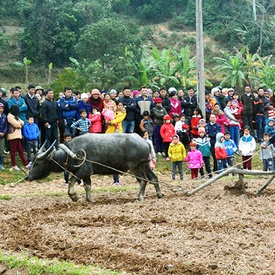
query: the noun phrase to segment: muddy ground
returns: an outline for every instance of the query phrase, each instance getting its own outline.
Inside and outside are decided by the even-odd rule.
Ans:
[[[40,258],[65,260],[88,265],[95,264],[113,270],[135,274],[274,274],[275,270],[275,181],[258,197],[251,195],[268,179],[258,178],[245,180],[247,184],[247,195],[236,194],[235,189],[223,188],[234,181],[227,177],[227,184],[222,179],[190,197],[186,196],[182,190],[191,190],[203,183],[199,181],[190,182],[188,174],[180,186],[176,181],[172,186],[161,183],[162,190],[165,195],[163,199],[157,199],[153,186],[148,186],[145,201],[141,203],[136,200],[138,190],[123,191],[123,185],[132,187],[134,180],[127,176],[121,178],[122,187],[113,187],[113,191],[93,193],[93,203],[85,203],[83,186],[75,186],[80,198],[77,203],[73,203],[66,194],[67,189],[61,179],[48,182],[23,182],[14,186],[8,185],[0,186],[0,196],[10,195],[13,199],[0,201],[1,220],[0,225],[0,251],[23,251]],[[112,178],[105,177],[93,177],[95,191],[103,186],[111,186]],[[161,175],[161,181],[171,183],[169,175]]]

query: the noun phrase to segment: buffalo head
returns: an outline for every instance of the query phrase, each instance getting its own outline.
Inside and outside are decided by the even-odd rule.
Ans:
[[[33,160],[33,163],[30,170],[28,176],[27,174],[26,180],[31,181],[33,180],[47,177],[50,173],[51,171],[50,167],[52,162],[51,158],[49,156],[53,157],[54,153],[54,146],[56,142],[56,141],[52,143],[52,145],[44,152],[43,152],[46,142],[45,142],[36,155]]]

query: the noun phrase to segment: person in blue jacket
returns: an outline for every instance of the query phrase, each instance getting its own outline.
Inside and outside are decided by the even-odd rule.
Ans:
[[[64,97],[60,98],[59,103],[60,112],[62,117],[62,123],[64,128],[64,132],[70,132],[74,137],[74,130],[71,126],[76,120],[77,113],[78,107],[78,103],[77,99],[73,96],[72,95],[72,89],[69,87],[65,87],[64,90]]]

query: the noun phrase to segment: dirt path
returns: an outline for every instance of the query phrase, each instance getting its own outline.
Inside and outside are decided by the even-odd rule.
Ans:
[[[108,269],[124,271],[135,274],[274,274],[275,266],[275,186],[274,182],[259,198],[249,195],[236,196],[225,190],[222,181],[190,197],[186,197],[182,191],[174,192],[166,185],[161,186],[166,196],[159,201],[152,186],[148,186],[146,200],[142,203],[136,201],[137,190],[127,191],[120,191],[118,186],[116,192],[102,192],[93,194],[93,203],[87,204],[84,200],[84,192],[82,187],[78,186],[76,188],[81,197],[78,203],[73,203],[66,194],[67,190],[63,183],[58,180],[46,183],[21,183],[14,187],[0,186],[0,196],[11,195],[12,199],[7,201],[1,200],[0,247],[2,251],[28,251],[30,255],[42,258],[65,260],[77,263],[101,265]],[[261,186],[263,179],[248,180],[248,193],[251,194]],[[107,179],[103,177],[97,178],[95,189],[109,184]],[[186,180],[182,186],[184,190],[199,186],[198,182],[191,183]],[[130,179],[124,178],[124,185],[130,185]]]

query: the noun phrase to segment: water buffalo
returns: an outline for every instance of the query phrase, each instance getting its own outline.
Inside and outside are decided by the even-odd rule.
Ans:
[[[73,201],[78,200],[74,187],[75,182],[79,179],[83,179],[86,193],[86,201],[91,202],[91,182],[90,175],[95,174],[107,175],[116,173],[120,171],[126,172],[129,171],[135,176],[139,183],[140,187],[138,198],[143,201],[146,186],[149,180],[154,186],[160,199],[162,196],[157,177],[149,167],[150,151],[148,144],[138,134],[86,134],[74,138],[65,144],[61,144],[58,150],[54,149],[54,143],[44,153],[42,147],[34,158],[32,166],[26,179],[31,180],[43,178],[47,176],[52,172],[59,172],[64,171],[64,167],[73,174],[69,181],[68,194]],[[112,168],[116,169],[115,172]]]

